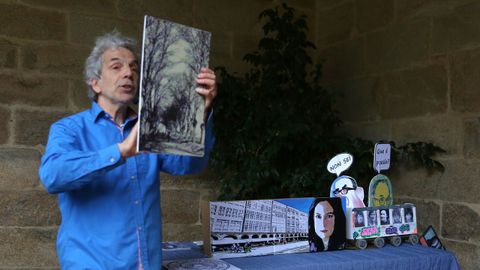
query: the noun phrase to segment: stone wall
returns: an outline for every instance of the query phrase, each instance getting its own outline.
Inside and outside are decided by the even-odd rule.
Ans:
[[[345,93],[341,108],[345,132],[373,140],[388,139],[401,143],[419,140],[433,142],[449,151],[440,157],[446,168],[445,173],[428,174],[423,170],[414,170],[396,165],[388,174],[392,180],[397,201],[416,202],[421,230],[429,224],[434,225],[447,247],[455,252],[464,269],[479,269],[480,241],[479,233],[480,187],[475,182],[480,172],[480,117],[478,79],[480,52],[479,1],[456,0],[291,0],[290,4],[308,16],[310,35],[318,46],[317,59],[323,62],[325,85],[332,90]],[[247,66],[240,60],[244,54],[254,50],[262,29],[257,17],[260,11],[280,2],[276,0],[201,0],[83,0],[0,0],[0,77],[2,84],[0,90],[0,134],[0,264],[0,269],[58,269],[55,253],[55,235],[60,220],[55,197],[47,194],[39,183],[37,172],[50,124],[61,117],[87,108],[86,88],[82,81],[83,63],[96,35],[115,29],[139,39],[143,14],[153,15],[212,31],[211,66],[226,66],[231,70],[242,72]],[[202,174],[180,177],[162,175],[162,207],[164,240],[197,240],[201,238],[199,201],[217,197],[217,185],[208,171]]]
[[[480,16],[480,1],[390,0],[368,0],[334,1],[322,0],[317,2],[316,23],[316,44],[320,48],[317,60],[323,62],[325,83],[330,89],[344,93],[345,97],[340,103],[339,109],[345,122],[344,132],[371,140],[392,140],[400,144],[407,142],[425,141],[434,143],[446,149],[447,153],[437,157],[445,166],[445,172],[429,174],[423,170],[417,170],[393,163],[392,170],[385,172],[392,180],[396,200],[400,202],[412,202],[417,205],[420,233],[430,224],[434,226],[448,249],[455,252],[463,269],[480,269],[480,241],[480,185],[476,184],[480,173],[480,105]]]
[[[129,36],[140,39],[144,13],[211,31],[213,35],[210,66],[227,66],[230,70],[241,71],[245,69],[245,65],[241,60],[244,54],[253,50],[261,33],[258,12],[279,3],[273,0],[224,1],[202,0],[101,0],[0,0],[0,98],[0,151],[0,269],[54,269],[58,267],[55,251],[55,238],[60,219],[55,196],[47,194],[39,182],[37,173],[41,155],[45,146],[50,125],[62,117],[88,108],[90,104],[86,96],[86,87],[82,80],[83,63],[90,50],[96,36],[116,29]],[[208,172],[199,175],[176,177],[162,175],[162,205],[164,240],[201,240],[199,201],[216,198],[216,186]],[[314,13],[314,3],[310,1],[295,1],[294,5],[310,14]]]

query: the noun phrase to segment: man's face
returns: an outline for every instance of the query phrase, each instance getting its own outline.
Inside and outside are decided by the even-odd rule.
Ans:
[[[105,106],[118,105],[126,105],[130,104],[136,95],[138,84],[138,63],[136,57],[130,50],[123,48],[112,48],[105,51],[102,56],[102,66],[100,78],[92,80],[92,87],[98,95],[98,103]]]

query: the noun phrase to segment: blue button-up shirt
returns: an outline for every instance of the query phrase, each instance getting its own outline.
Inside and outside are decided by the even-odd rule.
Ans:
[[[210,119],[207,125],[205,144],[206,153],[204,157],[194,157],[146,153],[123,159],[117,145],[127,137],[136,121],[136,117],[128,118],[123,127],[119,128],[95,101],[90,109],[60,120],[51,126],[46,152],[43,156],[39,173],[41,181],[49,193],[58,193],[58,201],[62,219],[57,238],[57,253],[62,269],[138,269],[140,256],[144,270],[161,268],[161,227],[159,173],[161,171],[174,175],[200,172],[208,164],[208,153],[213,144]]]

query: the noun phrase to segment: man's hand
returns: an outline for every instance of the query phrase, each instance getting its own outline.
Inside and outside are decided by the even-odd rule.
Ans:
[[[131,156],[133,156],[137,154],[136,146],[138,130],[138,120],[137,122],[132,129],[128,137],[122,142],[118,144],[118,145],[122,158],[125,159]]]
[[[194,90],[205,98],[205,112],[208,113],[213,105],[213,101],[217,94],[217,90],[216,79],[215,75],[213,71],[207,68],[201,68],[201,70],[197,77],[198,87]]]

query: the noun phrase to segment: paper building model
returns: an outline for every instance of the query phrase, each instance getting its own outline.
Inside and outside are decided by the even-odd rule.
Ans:
[[[204,207],[203,222],[205,229],[204,249],[206,254],[215,258],[225,258],[305,252],[313,252],[340,249],[344,248],[345,242],[345,215],[343,208],[346,200],[339,198],[295,198],[292,199],[258,200],[236,201],[223,201],[211,202]]]

